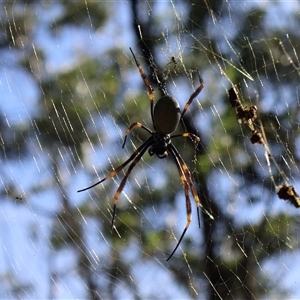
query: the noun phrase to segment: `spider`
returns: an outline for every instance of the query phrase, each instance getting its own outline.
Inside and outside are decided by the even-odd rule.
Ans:
[[[98,182],[77,192],[81,192],[90,189],[119,173],[125,166],[132,162],[129,167],[116,192],[114,199],[111,227],[113,228],[116,214],[116,206],[120,195],[132,170],[142,157],[147,149],[151,157],[155,154],[161,159],[167,157],[169,153],[174,158],[182,184],[184,188],[186,203],[187,222],[183,231],[175,248],[168,258],[167,261],[173,256],[180,244],[192,220],[192,211],[189,193],[189,188],[196,203],[197,210],[198,224],[200,229],[200,201],[193,183],[189,169],[178,151],[172,143],[170,139],[180,137],[189,137],[193,141],[197,143],[201,140],[199,137],[191,133],[185,132],[181,134],[171,135],[177,128],[184,115],[192,102],[202,90],[204,86],[203,80],[198,71],[199,85],[192,94],[181,112],[177,100],[169,95],[163,95],[154,105],[154,99],[153,90],[147,77],[131,48],[129,48],[133,56],[136,65],[147,89],[150,102],[151,115],[154,131],[143,125],[139,122],[134,122],[127,128],[122,148],[124,148],[128,135],[134,127],[138,127],[148,132],[150,137],[138,147],[126,161]]]

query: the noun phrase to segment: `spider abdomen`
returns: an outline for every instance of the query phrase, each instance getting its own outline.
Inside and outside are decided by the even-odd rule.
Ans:
[[[158,133],[163,134],[169,134],[175,131],[179,123],[181,114],[179,104],[176,99],[170,96],[164,96],[158,100],[154,107],[154,114],[153,116],[155,128]]]

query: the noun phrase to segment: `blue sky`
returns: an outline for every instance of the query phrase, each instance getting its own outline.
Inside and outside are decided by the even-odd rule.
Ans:
[[[0,164],[2,170],[1,183],[5,188],[9,182],[14,182],[18,189],[17,193],[29,201],[24,205],[14,205],[9,194],[2,201],[0,210],[2,215],[0,223],[1,232],[0,269],[2,274],[10,272],[24,284],[30,283],[35,287],[35,298],[46,298],[51,294],[56,298],[62,299],[86,297],[86,291],[78,275],[68,271],[72,269],[78,257],[70,248],[59,253],[53,253],[53,249],[49,248],[49,236],[55,220],[55,213],[60,210],[60,202],[58,192],[50,189],[46,192],[42,190],[36,193],[26,192],[34,186],[39,186],[40,182],[46,183],[51,181],[52,174],[50,170],[49,153],[43,152],[37,145],[36,141],[27,140],[27,144],[34,145],[31,155],[25,160],[21,157],[13,162],[3,158]],[[46,56],[46,72],[51,75],[72,68],[77,62],[79,53],[88,54],[100,58],[102,53],[112,48],[118,47],[124,49],[124,57],[130,61],[129,46],[134,48],[135,40],[131,32],[131,16],[130,5],[125,1],[110,3],[112,15],[104,28],[96,32],[87,28],[66,28],[52,36],[46,28],[61,13],[59,5],[54,2],[49,8],[41,7],[35,12],[39,17],[39,24],[36,29],[33,47],[42,48]],[[1,54],[0,87],[2,98],[0,105],[3,120],[10,126],[32,126],[32,122],[38,114],[37,107],[40,91],[34,78],[19,67],[15,51],[6,51]],[[155,276],[154,284],[161,283],[160,289],[172,282],[172,274],[159,262],[155,265],[146,262],[142,263],[132,271],[140,285],[149,287],[149,295],[154,286],[146,284]],[[270,5],[269,1],[255,2],[256,5],[268,5],[269,18],[266,25],[275,29],[293,27],[295,23],[289,18],[291,10],[299,9],[299,2],[285,1]],[[109,255],[111,246],[105,243],[105,237],[99,241],[98,224],[87,221],[86,226],[88,230],[87,242],[91,244],[101,258]],[[111,148],[95,154],[97,160],[108,159],[111,153],[118,154],[120,145],[114,141],[118,135],[121,139],[123,132],[115,124],[113,120],[109,120],[107,124],[112,144]],[[77,187],[84,187],[90,180],[78,169],[77,176],[67,188],[74,205],[79,205],[86,196],[76,193]],[[163,15],[165,8],[174,17],[175,8],[178,15],[175,24],[184,22],[185,9],[174,2],[162,1],[160,9],[155,13]],[[274,261],[266,263],[266,273],[284,266],[289,270],[288,274],[295,279],[296,269],[292,261],[288,259],[284,261]],[[179,47],[182,51],[187,47],[183,35],[178,35],[175,40],[183,44],[178,45],[172,44],[168,49],[162,49],[160,59],[166,61]],[[177,213],[174,219],[180,224],[176,228],[177,236],[185,222],[185,213],[182,202],[183,194],[176,196]],[[65,272],[64,278],[57,279],[52,292],[49,283],[49,278],[54,270],[59,270],[61,275]],[[187,83],[179,87],[180,92],[178,98],[181,104],[186,101],[180,94],[186,95],[190,93],[191,84]],[[293,297],[299,296],[297,285],[299,281],[296,277],[294,288],[292,280],[280,283],[294,291]],[[196,121],[209,128],[208,118],[213,118],[215,114],[205,115],[199,108],[200,118]],[[140,78],[137,71],[134,80],[127,82],[129,89],[134,89],[135,84]],[[197,234],[196,221],[189,230],[189,235]],[[205,70],[205,78],[214,79],[219,77]],[[125,285],[119,287],[120,295],[128,296]],[[167,17],[163,28],[168,34],[168,26],[173,26]],[[15,283],[9,277],[4,279],[5,283],[13,288]],[[175,294],[188,297],[179,287]],[[132,254],[139,246],[138,241],[131,247]],[[217,182],[219,177],[216,170],[212,182]],[[0,294],[0,297],[13,298],[9,293]],[[227,210],[242,211],[242,208],[230,207]],[[105,270],[105,263],[99,260],[98,264]],[[128,255],[128,259],[134,264],[134,257]],[[112,194],[113,190],[107,188],[106,194]],[[159,177],[154,167],[153,177]],[[248,5],[252,2],[244,2],[241,8]],[[298,257],[298,250],[295,249],[294,258]],[[274,278],[273,283],[277,283],[281,278]],[[218,97],[221,91],[217,91],[213,97]],[[161,219],[157,216],[157,220],[151,220],[152,224]],[[130,193],[130,186],[124,190]],[[204,98],[209,92],[203,91]],[[219,184],[228,185],[227,181]],[[222,110],[221,106],[214,111]],[[145,171],[141,167],[140,174]],[[169,168],[166,164],[163,168]]]

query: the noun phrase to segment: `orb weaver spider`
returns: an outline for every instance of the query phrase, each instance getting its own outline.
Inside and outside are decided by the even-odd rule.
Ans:
[[[77,191],[81,192],[92,188],[108,179],[113,177],[117,174],[127,165],[132,161],[125,175],[120,184],[114,197],[114,202],[111,226],[113,229],[116,212],[116,206],[120,195],[132,170],[142,157],[147,149],[151,157],[155,154],[161,159],[167,157],[170,153],[175,161],[180,178],[184,188],[186,203],[187,222],[183,231],[175,248],[168,258],[167,261],[173,256],[180,244],[192,220],[192,211],[189,193],[189,188],[196,203],[197,210],[198,224],[200,229],[200,201],[193,183],[189,169],[178,151],[172,143],[170,139],[180,137],[189,137],[193,141],[197,143],[201,140],[199,137],[191,133],[186,132],[181,134],[171,135],[177,128],[184,115],[192,102],[202,90],[204,86],[203,80],[198,71],[199,85],[192,94],[181,112],[178,103],[176,99],[168,95],[162,96],[154,105],[154,99],[153,90],[147,77],[131,48],[129,48],[132,54],[137,67],[147,89],[150,102],[151,115],[154,131],[143,125],[139,122],[134,122],[127,128],[122,148],[124,148],[128,135],[134,127],[138,127],[148,132],[150,137],[138,147],[128,159],[104,178],[92,185]]]

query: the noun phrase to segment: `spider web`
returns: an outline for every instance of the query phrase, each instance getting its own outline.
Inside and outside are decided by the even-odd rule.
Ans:
[[[230,299],[298,298],[299,217],[299,161],[299,53],[298,18],[299,3],[295,1],[214,1],[133,1],[89,1],[61,2],[1,1],[1,38],[0,108],[1,174],[1,298],[169,299],[173,298]],[[148,94],[128,47],[133,50],[155,90],[155,101],[167,92],[177,99],[182,109],[198,84],[197,68],[203,78],[205,87],[191,105],[178,132],[185,130],[198,135],[202,140],[197,146],[187,139],[173,139],[190,170],[203,207],[213,216],[214,220],[202,210],[200,230],[197,224],[196,208],[191,194],[193,220],[181,244],[171,260],[166,260],[174,248],[186,224],[185,195],[176,167],[171,157],[159,159],[146,153],[133,170],[118,201],[115,229],[111,230],[113,197],[127,169],[92,189],[81,193],[76,191],[98,181],[126,160],[149,135],[135,128],[129,135],[124,150],[122,144],[126,128],[132,123],[138,121],[152,129]]]

